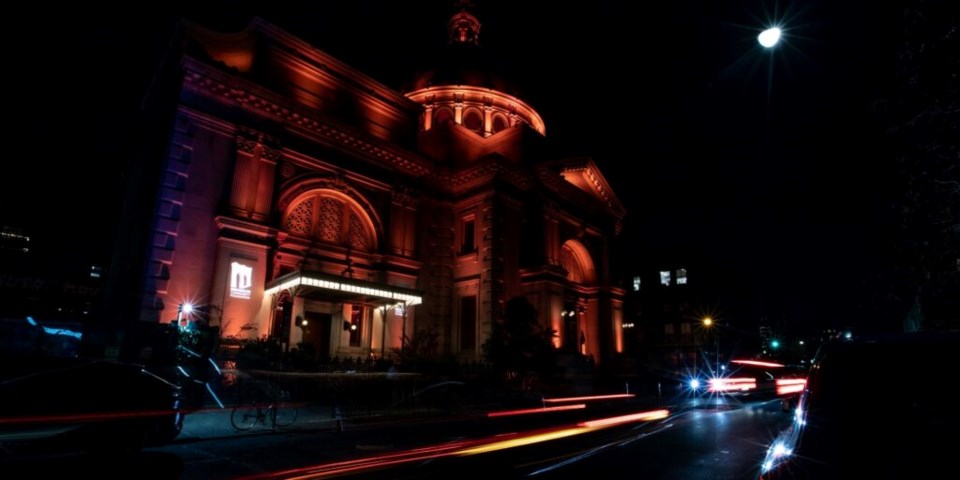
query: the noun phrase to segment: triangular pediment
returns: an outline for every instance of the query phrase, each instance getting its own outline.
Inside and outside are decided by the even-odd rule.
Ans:
[[[621,217],[625,214],[625,209],[611,187],[594,161],[586,156],[544,163],[542,173],[549,172],[558,176],[566,185],[570,185],[598,200],[609,207],[614,215]]]

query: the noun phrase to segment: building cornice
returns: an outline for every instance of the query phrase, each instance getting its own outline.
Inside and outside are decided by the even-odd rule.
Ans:
[[[384,85],[378,81],[356,70],[345,63],[327,54],[299,38],[274,25],[259,17],[255,17],[251,22],[253,29],[264,34],[278,43],[287,46],[287,52],[294,52],[310,64],[312,68],[334,76],[353,85],[359,90],[377,98],[379,101],[394,105],[398,109],[407,110],[414,114],[418,112],[417,106],[399,92]]]
[[[245,237],[260,240],[267,242],[276,238],[279,231],[275,228],[252,222],[228,216],[221,215],[214,218],[217,228],[222,231],[230,231],[238,233]],[[233,240],[239,240],[234,237]]]
[[[489,158],[479,162],[474,166],[459,170],[435,175],[434,179],[438,187],[451,193],[455,193],[466,190],[473,186],[485,183],[497,178],[501,179],[523,190],[529,189],[532,184],[532,178],[513,163],[502,158]]]
[[[262,116],[271,117],[286,124],[293,130],[300,130],[319,141],[354,154],[358,152],[373,162],[387,165],[413,176],[422,176],[431,172],[431,162],[410,151],[402,151],[393,145],[358,133],[323,114],[287,101],[282,96],[257,85],[250,81],[223,72],[197,59],[185,57],[182,63],[184,71],[184,89],[218,100],[224,103],[252,111]]]
[[[545,123],[539,113],[523,101],[514,96],[489,88],[466,85],[442,85],[428,87],[413,91],[406,94],[409,99],[430,108],[436,108],[442,106],[464,106],[469,105],[484,108],[490,108],[509,116],[516,116],[533,129],[542,135],[546,135]]]
[[[342,89],[354,93],[359,97],[377,107],[377,112],[387,115],[397,121],[408,122],[417,117],[422,109],[413,102],[398,94],[396,98],[386,98],[378,92],[363,84],[358,84],[354,79],[354,74],[345,75],[333,70],[325,65],[316,65],[305,60],[294,51],[281,51],[275,53],[277,60],[282,62],[290,69],[329,88]],[[401,99],[404,104],[397,105],[397,99]]]

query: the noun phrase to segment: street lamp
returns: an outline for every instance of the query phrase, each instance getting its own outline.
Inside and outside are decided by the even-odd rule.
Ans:
[[[767,48],[771,48],[775,46],[779,41],[781,37],[782,32],[780,28],[776,27],[772,27],[762,31],[757,37],[758,41],[763,47]]]
[[[186,314],[188,319],[193,310],[193,305],[189,303],[182,303],[178,305],[178,310],[177,323],[178,327],[183,327],[182,323],[183,321],[183,315]]]
[[[401,358],[403,358],[405,354],[406,339],[406,332],[407,310],[407,306],[405,302],[401,302],[396,306],[400,309],[402,318],[401,331]]]
[[[382,329],[381,342],[381,360],[385,359],[385,346],[387,319],[388,306],[383,304],[380,308]]]

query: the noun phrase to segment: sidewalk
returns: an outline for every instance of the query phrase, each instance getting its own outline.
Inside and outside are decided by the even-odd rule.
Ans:
[[[453,418],[463,420],[483,417],[487,409],[480,410],[472,407],[466,407],[455,415],[448,411],[424,409],[416,411],[412,410],[392,411],[373,411],[363,415],[345,416],[336,417],[332,405],[305,404],[299,407],[296,419],[290,426],[273,429],[268,420],[266,424],[258,423],[250,430],[238,430],[231,422],[231,415],[234,409],[234,405],[226,405],[225,408],[210,407],[186,414],[184,420],[183,429],[173,443],[183,443],[222,438],[296,431],[316,431],[337,432],[351,430],[365,430],[374,429],[379,426],[431,421],[440,421]]]
[[[486,419],[489,412],[513,409],[518,405],[465,405],[452,409],[413,409],[372,411],[357,415],[336,417],[332,405],[306,404],[299,407],[296,420],[290,426],[273,429],[269,423],[258,423],[250,430],[238,430],[230,423],[234,405],[227,405],[223,408],[215,407],[205,408],[185,415],[183,429],[173,443],[185,443],[222,438],[299,431],[326,432],[332,433],[374,430],[378,428],[390,428],[412,424],[481,420]],[[634,398],[614,406],[595,406],[590,411],[601,417],[606,412],[619,412],[632,409],[637,410],[672,407],[676,405],[670,399],[644,396]]]
[[[232,381],[213,386],[216,398],[208,397],[207,404],[202,408],[185,414],[183,428],[173,443],[180,443],[288,431],[338,432],[400,426],[406,423],[436,421],[466,421],[486,418],[488,412],[521,408],[533,408],[547,406],[540,396],[502,397],[488,393],[476,395],[477,391],[462,391],[463,382],[444,381],[425,387],[419,386],[414,394],[410,373],[383,377],[392,380],[384,383],[367,383],[377,378],[377,374],[280,372],[253,370],[224,370],[222,377]],[[236,404],[247,402],[250,397],[244,395],[244,388],[257,385],[257,379],[283,383],[284,387],[294,389],[293,399],[301,399],[296,420],[289,426],[273,429],[268,419],[265,423],[258,423],[248,430],[239,430],[233,426],[230,418]],[[614,412],[629,408],[660,408],[676,400],[670,393],[650,388],[635,393],[633,398],[613,401],[609,408],[596,401],[587,401],[591,415],[602,416],[607,409]],[[394,394],[394,401],[382,401],[351,405],[347,398],[345,408],[333,408],[324,388],[343,388],[343,384],[332,383],[337,380],[353,379],[356,390],[362,394],[389,398]],[[624,393],[624,391],[595,391],[591,388],[578,393],[599,395]],[[427,394],[439,394],[432,403],[412,396]],[[403,395],[397,395],[402,389],[396,385],[406,385]],[[383,391],[382,386],[394,389]]]

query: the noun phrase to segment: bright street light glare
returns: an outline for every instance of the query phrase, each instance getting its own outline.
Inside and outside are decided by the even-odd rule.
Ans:
[[[781,36],[781,30],[775,27],[765,30],[758,35],[758,41],[762,46],[766,48],[770,48],[774,46],[779,40]]]

